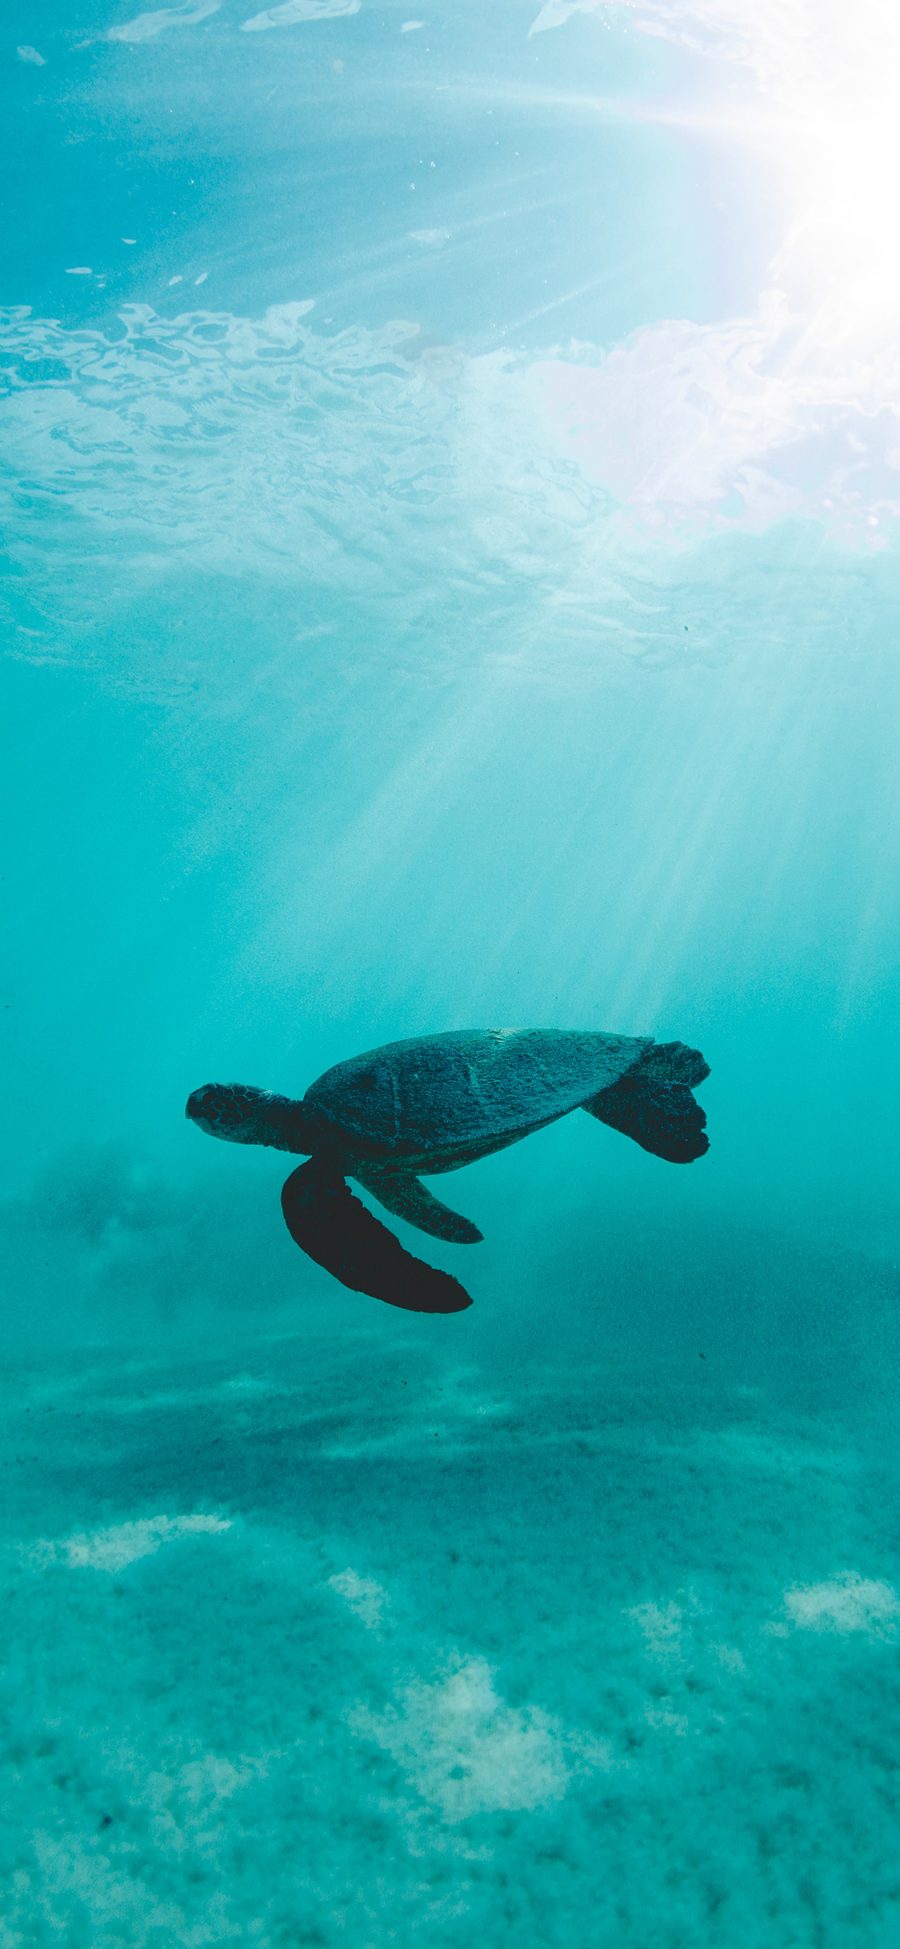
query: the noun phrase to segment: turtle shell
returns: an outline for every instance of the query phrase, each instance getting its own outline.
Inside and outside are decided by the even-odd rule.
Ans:
[[[304,1111],[332,1129],[341,1142],[367,1156],[419,1159],[483,1154],[564,1115],[619,1080],[652,1047],[650,1039],[593,1032],[499,1029],[452,1032],[391,1043],[331,1068],[310,1087],[303,1102]]]

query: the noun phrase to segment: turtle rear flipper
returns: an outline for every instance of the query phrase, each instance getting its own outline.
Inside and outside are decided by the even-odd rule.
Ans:
[[[366,1165],[354,1167],[353,1175],[389,1211],[429,1234],[454,1243],[472,1243],[482,1241],[483,1235],[473,1223],[441,1202],[413,1174]]]
[[[449,1314],[469,1307],[471,1299],[459,1282],[450,1275],[427,1265],[406,1251],[399,1241],[350,1191],[338,1169],[325,1166],[314,1158],[290,1174],[282,1189],[282,1209],[291,1236],[308,1255],[348,1287],[409,1311]]]
[[[705,1131],[706,1115],[687,1085],[657,1082],[642,1076],[629,1075],[585,1103],[583,1107],[589,1114],[631,1138],[648,1151],[670,1162],[687,1163],[703,1156],[710,1146]]]
[[[667,1043],[652,1043],[627,1073],[630,1079],[640,1075],[644,1080],[662,1084],[678,1084],[696,1087],[708,1077],[711,1069],[701,1052],[679,1041]]]

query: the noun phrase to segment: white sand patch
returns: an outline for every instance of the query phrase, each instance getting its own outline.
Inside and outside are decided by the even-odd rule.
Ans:
[[[673,1601],[664,1606],[649,1602],[633,1607],[626,1612],[638,1625],[644,1637],[647,1648],[654,1657],[676,1657],[682,1655],[684,1612],[679,1604]]]
[[[478,1370],[470,1365],[445,1371],[440,1381],[415,1392],[409,1389],[403,1400],[403,1419],[353,1439],[340,1438],[324,1447],[322,1452],[330,1458],[357,1459],[365,1456],[430,1451],[435,1440],[439,1440],[445,1453],[459,1453],[480,1440],[482,1426],[512,1413],[514,1405],[510,1400],[483,1392],[478,1385]]]
[[[416,1682],[405,1689],[401,1707],[378,1716],[362,1707],[351,1716],[352,1729],[378,1743],[406,1768],[419,1794],[438,1808],[446,1822],[458,1822],[481,1812],[528,1810],[563,1798],[572,1772],[565,1758],[562,1730],[554,1719],[537,1707],[514,1708],[505,1704],[495,1689],[492,1671],[485,1660],[476,1657],[461,1661],[433,1683]]]
[[[833,1579],[818,1584],[789,1588],[785,1595],[785,1607],[792,1622],[799,1628],[848,1634],[861,1632],[878,1637],[893,1636],[900,1616],[900,1600],[892,1587],[884,1581],[864,1578],[855,1572],[846,1572]]]
[[[266,10],[246,20],[242,25],[242,31],[261,31],[313,20],[328,19],[355,14],[360,10],[361,0],[284,0],[284,4]]]
[[[388,1599],[385,1590],[374,1580],[361,1577],[351,1568],[332,1576],[327,1580],[328,1586],[341,1596],[367,1629],[374,1630],[380,1625]]]
[[[29,44],[17,46],[16,52],[19,59],[24,63],[39,66],[46,65],[46,60],[35,47]]]
[[[740,1674],[746,1671],[746,1664],[743,1654],[737,1647],[724,1643],[712,1643],[710,1649],[722,1668],[729,1673]]]
[[[655,1730],[671,1732],[680,1738],[686,1736],[689,1730],[689,1720],[685,1713],[674,1710],[670,1704],[663,1703],[646,1709],[644,1716],[647,1724]]]
[[[766,1471],[789,1478],[804,1472],[819,1471],[834,1479],[858,1471],[859,1461],[853,1454],[838,1449],[815,1445],[810,1441],[790,1442],[775,1435],[766,1426],[741,1423],[714,1429],[700,1430],[686,1439],[663,1443],[658,1452],[694,1461],[699,1457],[706,1467],[724,1464],[730,1468]]]
[[[474,1365],[461,1365],[444,1371],[440,1380],[423,1398],[423,1405],[427,1418],[433,1411],[464,1421],[501,1416],[511,1413],[513,1404],[508,1398],[494,1396],[483,1391],[479,1384],[481,1371]]]
[[[74,1568],[88,1567],[113,1574],[144,1557],[155,1553],[165,1544],[189,1536],[221,1534],[231,1529],[231,1520],[204,1514],[195,1514],[174,1517],[162,1516],[119,1524],[89,1533],[79,1533],[61,1541],[43,1540],[32,1551],[33,1559],[44,1565],[63,1563]]]
[[[192,1387],[184,1386],[145,1392],[129,1396],[98,1396],[97,1404],[106,1415],[128,1417],[150,1414],[183,1412],[185,1408],[219,1403],[224,1399],[230,1402],[235,1397],[258,1398],[272,1393],[274,1384],[256,1377],[240,1375],[207,1385]]]
[[[439,247],[449,240],[450,232],[444,228],[410,230],[409,235],[411,239],[424,247]]]
[[[211,1809],[229,1800],[241,1789],[268,1774],[268,1762],[266,1758],[238,1755],[235,1762],[218,1753],[208,1752],[187,1763],[180,1769],[175,1785],[184,1796],[187,1804],[196,1809]],[[172,1783],[165,1782],[167,1798]]]

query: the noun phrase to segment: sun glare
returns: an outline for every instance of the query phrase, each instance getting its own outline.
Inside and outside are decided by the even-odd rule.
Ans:
[[[807,319],[807,346],[814,340],[824,352],[894,333],[900,312],[900,256],[894,244],[900,165],[900,0],[758,0],[615,0],[647,31],[701,54],[712,95],[688,108],[672,103],[659,119],[755,147],[769,180],[781,185],[783,241],[773,263],[773,280],[794,316]],[[754,78],[755,104],[734,97],[731,80],[736,69]],[[581,0],[588,11],[596,0]]]
[[[900,181],[900,4],[889,0],[789,0],[700,0],[692,10],[708,30],[717,25],[732,53],[755,72],[761,97],[760,140],[783,185],[786,230],[772,271],[793,313],[806,317],[810,334],[823,353],[878,339],[895,329],[900,311],[900,256],[895,247],[897,194]]]
[[[777,267],[791,301],[815,313],[822,337],[836,346],[855,340],[877,339],[895,328],[900,310],[900,255],[896,247],[896,214],[900,169],[900,8],[889,13],[879,0],[866,0],[835,23],[823,14],[821,53],[812,73],[804,75],[784,108],[787,180],[793,214]]]

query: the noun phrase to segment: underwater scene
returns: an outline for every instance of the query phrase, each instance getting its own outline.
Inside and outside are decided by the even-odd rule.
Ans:
[[[440,1949],[894,1949],[900,1941],[900,1213],[897,1182],[900,1079],[900,272],[895,239],[900,142],[900,14],[891,0],[403,0],[6,1],[0,58],[5,221],[0,256],[0,487],[5,755],[2,1484],[0,1949],[381,1949],[418,1940]]]

